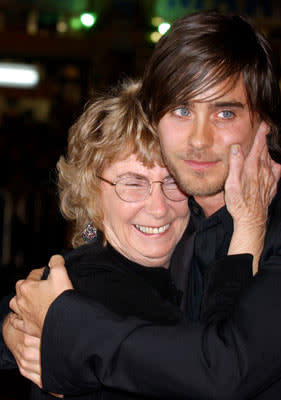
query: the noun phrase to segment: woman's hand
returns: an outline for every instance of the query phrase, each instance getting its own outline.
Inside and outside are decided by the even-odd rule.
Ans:
[[[40,339],[36,337],[31,336],[21,331],[14,328],[13,323],[17,316],[13,313],[8,314],[3,323],[2,332],[3,338],[7,346],[13,355],[17,363],[20,373],[25,377],[37,385],[41,388],[42,387],[41,374],[40,347]]]
[[[228,211],[233,216],[234,231],[228,254],[249,253],[253,254],[254,258],[253,265],[253,273],[255,274],[258,269],[259,258],[263,247],[268,212],[268,208],[277,190],[277,184],[281,174],[281,166],[273,161],[270,157],[267,149],[266,140],[266,135],[269,130],[268,126],[263,122],[261,122],[251,150],[247,157],[244,158],[240,145],[233,145],[230,154],[230,168],[228,177],[225,186],[225,200]]]

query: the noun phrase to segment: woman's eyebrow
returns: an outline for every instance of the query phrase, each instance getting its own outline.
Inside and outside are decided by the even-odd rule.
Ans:
[[[139,174],[135,172],[134,172],[129,171],[124,173],[117,175],[116,179],[117,178],[130,177],[141,178],[139,179],[146,178],[144,175]]]

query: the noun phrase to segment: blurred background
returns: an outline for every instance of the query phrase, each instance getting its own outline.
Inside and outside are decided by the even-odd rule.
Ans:
[[[281,0],[269,0],[0,0],[0,220],[0,298],[11,291],[17,279],[26,275],[31,268],[44,265],[52,254],[68,246],[68,228],[60,214],[57,203],[56,182],[56,162],[66,147],[68,129],[80,114],[85,103],[93,93],[117,82],[125,76],[141,77],[146,62],[159,38],[165,33],[174,19],[200,9],[216,9],[225,12],[250,16],[271,42],[279,65],[281,54]],[[0,399],[27,399],[28,384],[14,372],[0,371]]]

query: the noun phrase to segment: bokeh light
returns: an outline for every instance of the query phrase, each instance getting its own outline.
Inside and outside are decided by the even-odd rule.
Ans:
[[[97,18],[96,14],[92,13],[83,13],[80,17],[80,19],[83,25],[84,26],[88,28],[92,27],[95,23]]]
[[[171,25],[171,24],[167,22],[165,22],[161,23],[158,27],[158,30],[161,35],[163,35],[170,29]]]

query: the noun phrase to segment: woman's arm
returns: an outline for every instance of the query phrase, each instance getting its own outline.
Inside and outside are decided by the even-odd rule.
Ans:
[[[233,226],[234,230],[228,253],[229,255],[245,253],[249,253],[253,255],[253,275],[258,272],[259,259],[263,249],[267,223],[268,213],[268,208],[277,190],[277,182],[279,181],[281,170],[281,166],[273,161],[270,157],[263,137],[258,133],[250,153],[246,159],[244,158],[241,147],[237,145],[232,146],[230,157],[230,169],[228,177],[225,184],[225,198],[226,206],[233,219]]]
[[[257,272],[261,253],[263,249],[268,217],[268,208],[276,192],[280,166],[274,163],[269,156],[267,148],[262,141],[256,141],[250,154],[245,161],[240,146],[235,146],[231,149],[229,174],[225,186],[225,197],[226,205],[233,219],[234,229],[228,252],[229,255],[236,255],[234,262],[226,257],[209,265],[204,275],[204,292],[201,307],[200,319],[204,321],[217,320],[228,317],[232,312],[239,297],[247,287]],[[244,262],[245,257],[238,254],[249,254],[247,262]],[[261,153],[260,157],[254,157],[256,152]]]

